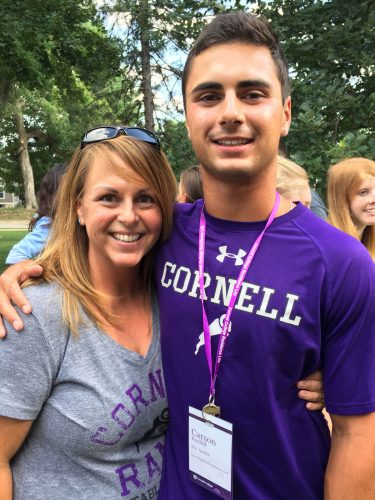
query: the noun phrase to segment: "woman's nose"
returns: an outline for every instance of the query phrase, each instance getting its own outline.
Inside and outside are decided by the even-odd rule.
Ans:
[[[118,220],[124,224],[127,225],[131,225],[135,224],[138,220],[138,215],[136,209],[136,208],[132,202],[126,202],[120,207],[120,211],[118,215]]]

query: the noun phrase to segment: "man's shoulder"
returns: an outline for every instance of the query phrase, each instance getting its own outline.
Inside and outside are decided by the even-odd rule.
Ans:
[[[297,218],[295,223],[299,228],[311,241],[324,256],[335,259],[352,259],[356,257],[370,261],[369,253],[361,242],[353,237],[331,225],[308,210],[301,217]]]
[[[333,248],[336,252],[345,251],[349,249],[355,252],[365,253],[365,249],[361,242],[333,226],[313,213],[309,210],[305,210],[307,211],[300,217],[295,220],[295,224],[305,233],[307,237],[310,236],[312,240],[316,241],[320,247],[328,250]]]

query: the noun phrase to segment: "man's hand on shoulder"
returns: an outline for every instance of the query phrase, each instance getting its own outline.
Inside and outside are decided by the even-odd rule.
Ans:
[[[36,277],[41,275],[43,271],[42,267],[35,264],[31,259],[9,266],[0,277],[0,338],[4,337],[6,334],[2,319],[3,316],[13,326],[15,330],[22,330],[23,326],[23,322],[17,313],[11,301],[19,307],[26,314],[31,313],[31,306],[19,286],[30,277]]]

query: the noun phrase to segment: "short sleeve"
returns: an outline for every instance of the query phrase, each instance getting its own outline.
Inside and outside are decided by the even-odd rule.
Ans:
[[[42,217],[38,222],[33,231],[29,233],[21,240],[12,247],[5,261],[6,264],[14,264],[29,259],[37,257],[44,247],[49,234],[50,226],[50,219],[46,217]]]
[[[0,415],[25,420],[34,420],[37,416],[50,393],[56,374],[56,363],[39,322],[33,315],[26,316],[18,311],[24,323],[24,328],[23,332],[17,332],[5,321],[7,335],[0,343]]]
[[[367,254],[354,252],[347,261],[346,265],[342,266],[339,273],[334,273],[335,281],[331,283],[332,294],[322,341],[322,357],[324,372],[324,382],[325,398],[327,409],[330,413],[341,415],[350,415],[370,413],[375,411],[375,265]]]

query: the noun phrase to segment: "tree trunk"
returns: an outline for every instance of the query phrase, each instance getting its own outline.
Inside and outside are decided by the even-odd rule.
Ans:
[[[145,127],[151,130],[154,130],[154,106],[151,82],[150,46],[149,27],[149,7],[148,0],[140,0],[140,10],[139,25],[140,29],[141,51],[142,77],[141,88],[142,88],[143,96],[145,119]]]
[[[35,193],[33,170],[31,164],[28,149],[28,137],[25,129],[23,111],[23,104],[20,99],[16,99],[14,108],[15,112],[15,119],[18,133],[19,143],[19,158],[24,187],[25,201],[25,208],[29,209],[33,208],[37,208],[37,203]]]

